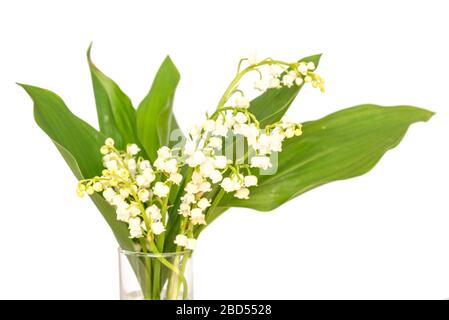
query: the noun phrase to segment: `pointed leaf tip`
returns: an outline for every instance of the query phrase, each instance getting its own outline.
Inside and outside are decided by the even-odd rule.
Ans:
[[[161,69],[164,66],[168,68],[172,69],[172,70],[176,75],[179,81],[180,75],[180,73],[178,69],[174,63],[171,57],[167,54],[161,65]]]
[[[88,49],[87,50],[86,55],[88,62],[90,68],[93,68],[99,71],[98,69],[92,60],[91,56],[91,52],[93,43],[92,41],[89,45]]]
[[[35,91],[39,91],[39,92],[48,94],[54,96],[58,97],[60,100],[60,97],[53,92],[49,90],[39,87],[27,84],[21,83],[17,83],[16,81],[16,84],[23,88],[32,99],[35,100],[35,97],[34,97],[32,92]]]

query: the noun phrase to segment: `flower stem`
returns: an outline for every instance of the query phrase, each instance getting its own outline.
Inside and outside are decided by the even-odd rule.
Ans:
[[[164,265],[178,275],[178,276],[181,280],[183,284],[184,291],[183,292],[183,299],[187,298],[188,289],[188,285],[183,274],[181,273],[179,269],[162,256],[158,256],[157,259]],[[153,241],[151,242],[150,243],[150,247],[153,252],[153,253],[160,254],[156,245]],[[167,297],[168,299],[173,298],[171,297]],[[177,299],[177,297],[174,298]]]
[[[151,285],[151,270],[152,272],[151,264],[151,260],[147,257],[144,258],[145,264],[144,281],[145,285],[142,287],[143,291],[144,299],[149,300],[151,300],[153,296],[153,291]],[[145,241],[142,238],[140,241],[142,249],[145,253],[148,253],[148,250],[147,250]]]
[[[192,252],[187,252],[189,253],[185,253],[181,264],[181,268],[180,273],[183,274],[184,274],[187,262],[190,257],[191,253]],[[179,292],[181,284],[179,281],[174,283],[176,283],[175,290],[175,291],[173,295],[176,299],[179,295]],[[187,287],[184,287],[183,297],[184,296],[186,295]],[[175,258],[179,260],[179,257],[178,256]]]
[[[261,66],[264,65],[269,65],[276,64],[285,66],[290,67],[294,67],[294,64],[278,60],[266,59],[256,64],[252,65],[251,65],[240,71],[240,62],[239,64],[238,73],[235,77],[231,82],[219,101],[218,106],[217,104],[217,109],[219,109],[224,106],[224,105],[228,100],[230,98],[230,94],[233,93],[233,92],[237,85],[244,75],[251,71],[256,70],[256,68]]]

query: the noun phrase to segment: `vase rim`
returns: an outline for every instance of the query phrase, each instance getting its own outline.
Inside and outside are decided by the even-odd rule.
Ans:
[[[177,252],[169,252],[155,253],[147,252],[149,253],[126,250],[119,247],[118,248],[119,253],[130,256],[137,256],[156,257],[171,257],[180,256],[193,252],[190,250],[185,250]]]

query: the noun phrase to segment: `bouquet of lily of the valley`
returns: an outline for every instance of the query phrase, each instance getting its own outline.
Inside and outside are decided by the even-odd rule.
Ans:
[[[370,170],[386,151],[397,146],[411,123],[428,120],[433,112],[410,106],[385,107],[369,104],[361,105],[340,111],[318,120],[300,124],[284,115],[300,90],[307,86],[324,91],[324,79],[316,72],[321,55],[311,56],[291,62],[252,56],[240,60],[235,76],[214,108],[184,134],[179,127],[172,109],[175,92],[180,76],[171,59],[167,57],[162,64],[147,95],[136,109],[120,87],[97,68],[92,62],[89,49],[88,56],[99,122],[99,131],[72,114],[58,95],[34,86],[22,85],[34,101],[34,113],[36,122],[49,136],[78,179],[77,192],[79,196],[89,195],[106,220],[116,237],[122,252],[127,253],[126,261],[133,272],[142,297],[148,299],[167,299],[190,298],[191,284],[186,274],[186,267],[202,231],[230,207],[246,207],[266,212],[305,192],[323,184],[360,175]],[[249,79],[253,76],[251,88],[247,88]]]

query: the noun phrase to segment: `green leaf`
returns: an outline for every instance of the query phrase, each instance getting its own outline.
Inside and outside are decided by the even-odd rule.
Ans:
[[[170,140],[170,135],[172,131],[179,128],[172,110],[175,91],[180,78],[180,74],[168,55],[160,67],[156,75],[151,88],[147,95],[140,104],[137,111],[137,135],[144,149],[153,162],[157,157],[157,150],[164,145],[173,146],[176,142]],[[181,130],[179,130],[180,135],[179,140],[182,136]]]
[[[88,62],[91,74],[94,93],[100,130],[106,137],[111,137],[115,140],[117,148],[124,150],[128,143],[138,143],[136,124],[136,111],[133,107],[131,101],[115,82],[99,70],[91,60],[91,46],[89,46],[87,53]]]
[[[267,91],[251,101],[249,111],[254,114],[260,123],[261,127],[274,123],[280,120],[287,111],[293,101],[303,86],[296,86],[296,85],[289,88],[284,86],[285,87],[274,89],[268,89]],[[318,54],[303,58],[298,61],[313,62],[317,68],[322,54]]]
[[[63,147],[75,158],[83,177],[92,177],[101,173],[102,165],[101,155],[99,149],[104,142],[104,136],[70,111],[60,97],[53,92],[33,86],[22,84],[18,84],[22,86],[34,101],[34,115],[36,123],[41,127],[54,142]]]
[[[279,157],[277,172],[273,175],[259,175],[259,186],[252,188],[249,200],[239,200],[228,194],[222,199],[219,210],[223,211],[223,207],[247,207],[262,211],[268,211],[273,209],[309,190],[330,182],[349,178],[361,175],[369,171],[378,162],[385,152],[395,147],[401,140],[411,124],[421,121],[426,121],[432,117],[433,113],[427,110],[409,106],[383,107],[375,105],[360,105],[331,114],[319,120],[303,123],[303,135],[287,140]]]
[[[104,141],[104,136],[85,122],[71,113],[59,96],[47,90],[29,85],[18,84],[22,86],[34,101],[34,114],[36,122],[41,128],[50,137],[78,180],[95,176],[101,174],[102,166],[101,156],[99,149]],[[91,198],[104,217],[111,228],[119,244],[123,249],[132,250],[132,244],[126,224],[116,220],[115,210],[99,195],[95,194]]]

